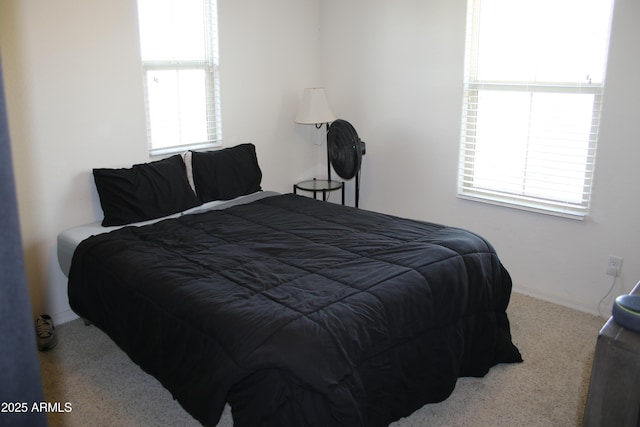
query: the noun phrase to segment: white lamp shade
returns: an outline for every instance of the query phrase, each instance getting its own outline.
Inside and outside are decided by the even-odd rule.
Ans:
[[[301,124],[315,124],[330,123],[337,119],[331,110],[331,109],[328,103],[326,94],[324,88],[305,88],[303,94],[302,100],[295,119],[295,122]]]

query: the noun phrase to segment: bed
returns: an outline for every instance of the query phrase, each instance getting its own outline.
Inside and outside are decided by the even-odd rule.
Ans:
[[[262,191],[254,146],[247,144],[216,152],[201,153],[181,168],[174,158],[175,176],[159,185],[156,174],[127,170],[93,170],[108,228],[97,225],[67,231],[59,237],[60,265],[68,272],[68,299],[73,310],[109,335],[143,370],[157,378],[192,416],[205,425],[216,425],[226,403],[230,404],[235,426],[385,426],[428,403],[447,399],[460,376],[483,376],[496,364],[523,361],[512,341],[507,313],[512,281],[489,242],[467,230],[391,216],[294,195]],[[164,210],[162,200],[152,200],[154,214],[121,215],[126,224],[111,224],[113,210],[102,173],[117,175],[114,194],[125,193],[129,203],[141,180],[165,195],[180,173],[188,175],[180,185],[198,198]],[[228,194],[211,191],[229,172],[236,172]],[[130,208],[119,205],[115,211],[120,214]],[[162,169],[159,176],[173,175]]]

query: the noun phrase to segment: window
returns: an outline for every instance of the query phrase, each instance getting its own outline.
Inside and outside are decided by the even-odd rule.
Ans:
[[[146,112],[148,143],[150,154],[155,155],[194,149],[220,146],[221,134],[219,98],[219,68],[217,42],[216,0],[138,0],[138,11]]]
[[[610,20],[614,0],[469,0],[468,7],[462,127],[458,193],[459,197],[579,219],[587,215],[593,178],[605,73]]]

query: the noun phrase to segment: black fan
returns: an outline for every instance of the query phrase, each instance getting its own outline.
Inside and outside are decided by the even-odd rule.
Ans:
[[[356,177],[355,198],[355,206],[358,207],[359,201],[360,179],[360,173],[362,158],[366,151],[366,146],[364,142],[360,140],[356,131],[352,125],[346,120],[338,119],[330,125],[327,135],[327,144],[328,160],[333,168],[339,176],[346,180]]]

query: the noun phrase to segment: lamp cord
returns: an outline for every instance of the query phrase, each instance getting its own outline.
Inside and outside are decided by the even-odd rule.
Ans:
[[[598,304],[598,312],[600,316],[604,319],[606,319],[606,317],[602,314],[601,310],[601,306],[605,299],[610,295],[614,288],[617,280],[617,276],[614,276],[613,282],[612,282],[611,286],[606,294],[600,301]]]

